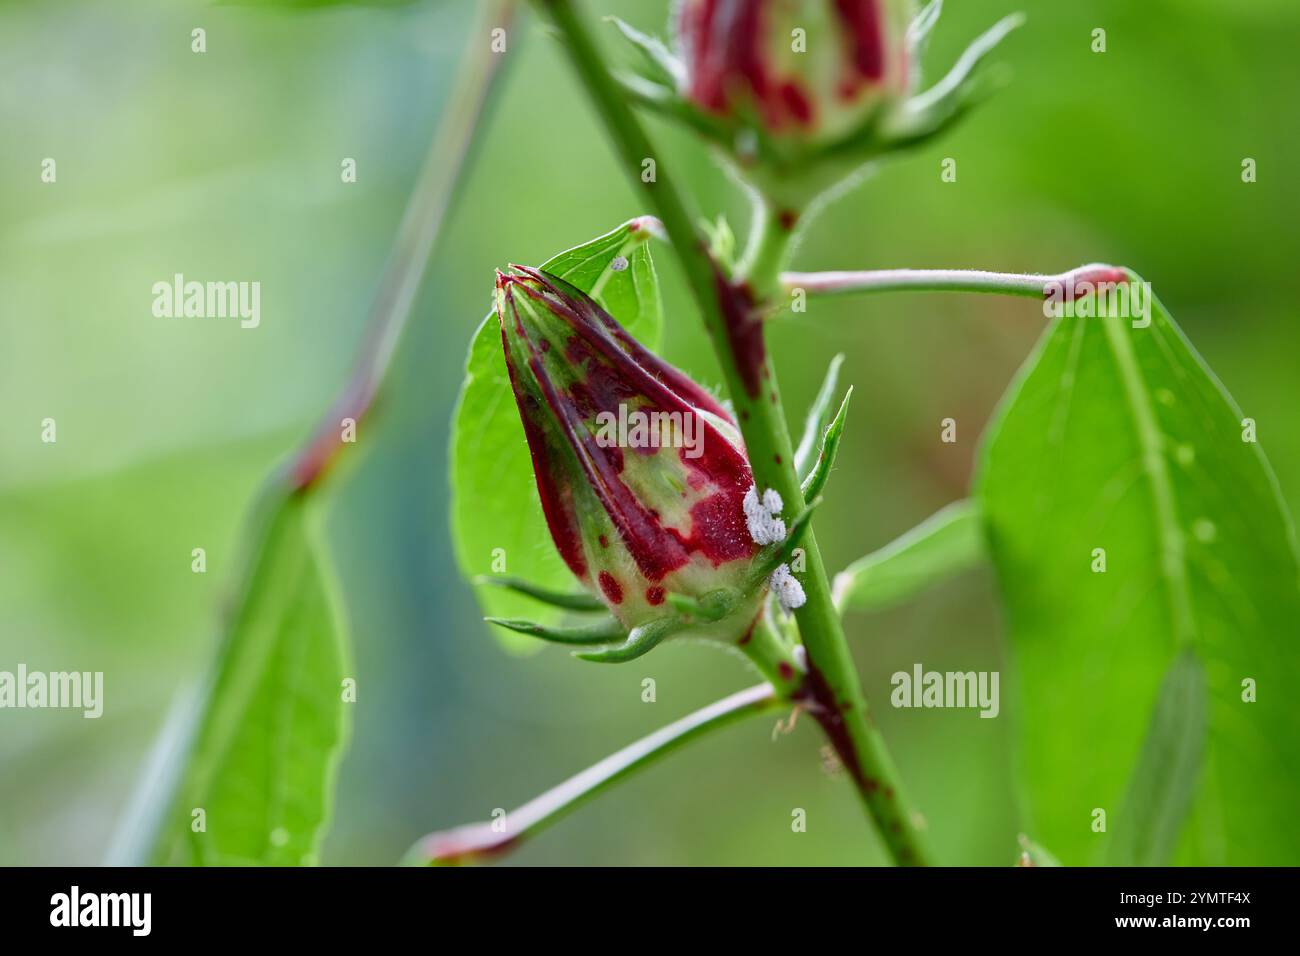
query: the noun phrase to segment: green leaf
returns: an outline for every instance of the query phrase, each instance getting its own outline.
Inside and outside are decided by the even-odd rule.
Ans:
[[[528,450],[506,371],[497,317],[492,313],[479,325],[470,348],[465,378],[454,415],[451,442],[452,529],[458,563],[466,579],[503,574],[526,580],[538,588],[558,592],[572,591],[576,582],[554,548],[538,499]],[[642,217],[547,261],[541,267],[591,295],[648,349],[657,348],[662,322],[657,280],[647,240],[658,227],[656,220]],[[551,625],[560,619],[560,610],[541,608],[527,597],[507,589],[479,586],[476,590],[485,616],[528,619]],[[536,641],[495,628],[508,648],[524,651],[536,649]],[[610,265],[620,256],[627,259],[627,268],[615,271]]]
[[[304,500],[294,497],[277,503],[248,576],[248,590],[225,636],[212,675],[212,682],[191,714],[198,722],[189,732],[170,804],[158,832],[152,860],[163,865],[314,864],[330,813],[334,779],[348,724],[342,682],[347,675],[345,642],[333,579],[307,522]],[[196,810],[202,810],[203,829],[197,830]]]
[[[1006,600],[1019,694],[1020,759],[1029,829],[1068,864],[1104,860],[1110,835],[1092,831],[1093,810],[1104,809],[1113,835],[1142,826],[1181,829],[1175,861],[1204,864],[1290,864],[1300,857],[1300,832],[1292,818],[1300,797],[1300,711],[1292,698],[1300,673],[1293,640],[1300,615],[1300,577],[1291,522],[1259,444],[1244,440],[1243,414],[1153,296],[1148,326],[1117,318],[1055,319],[1012,387],[986,439],[977,486],[991,550]],[[1204,666],[1208,730],[1200,779],[1188,821],[1177,820],[1180,800],[1162,797],[1164,819],[1142,821],[1153,808],[1122,804],[1130,777],[1150,773],[1142,753],[1192,752],[1190,740],[1143,744],[1169,722],[1160,687],[1174,660],[1191,649]],[[1147,836],[1151,862],[1169,840]],[[1243,682],[1257,682],[1258,702],[1247,701]],[[1187,690],[1182,708],[1195,711]]]
[[[1192,803],[1199,777],[1206,733],[1206,684],[1204,670],[1194,652],[1186,647],[1175,659],[1163,681],[1152,722],[1122,807],[1111,827],[1113,834],[1107,864],[1118,866],[1145,866],[1166,864],[1173,854],[1182,821]]]
[[[978,506],[974,501],[966,500],[951,504],[881,549],[857,560],[836,576],[833,589],[834,602],[840,611],[879,609],[906,600],[937,582],[981,563],[986,553]]]

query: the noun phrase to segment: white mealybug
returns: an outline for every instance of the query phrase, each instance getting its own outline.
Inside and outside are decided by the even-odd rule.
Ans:
[[[800,582],[792,575],[788,564],[781,564],[772,573],[769,583],[771,589],[783,609],[789,611],[799,608],[806,602],[806,595]]]
[[[760,545],[774,544],[785,539],[787,532],[786,526],[780,514],[783,503],[779,494],[773,489],[768,489],[760,500],[756,486],[751,486],[745,495],[742,503],[748,530],[753,541]]]
[[[619,272],[626,270],[628,266],[628,260],[625,256],[619,255],[614,258],[610,264],[610,268],[612,271]]]

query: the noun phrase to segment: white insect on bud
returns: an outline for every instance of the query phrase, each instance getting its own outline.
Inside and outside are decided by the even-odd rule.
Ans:
[[[780,494],[775,489],[769,489],[764,492],[760,501],[756,486],[751,486],[745,495],[742,503],[748,530],[753,541],[760,545],[774,544],[785,539],[787,532],[785,523],[780,516],[783,504]]]
[[[787,612],[801,607],[806,601],[806,595],[801,584],[792,574],[787,564],[781,564],[775,569],[770,578],[769,585],[781,606]]]

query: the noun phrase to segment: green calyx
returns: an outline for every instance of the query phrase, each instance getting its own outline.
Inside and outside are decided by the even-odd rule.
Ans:
[[[784,695],[793,695],[802,684],[804,669],[795,656],[793,643],[781,637],[769,621],[769,583],[779,568],[787,575],[831,473],[845,427],[852,388],[847,391],[834,417],[827,421],[840,363],[834,362],[809,421],[809,434],[802,443],[806,474],[802,486],[804,504],[790,522],[783,538],[760,548],[734,586],[722,586],[694,595],[668,591],[664,596],[665,614],[628,628],[609,612],[601,601],[587,592],[568,593],[542,588],[520,578],[483,576],[476,583],[507,589],[547,605],[580,615],[599,614],[600,618],[563,625],[543,625],[525,619],[488,617],[487,622],[552,643],[583,647],[573,655],[583,660],[601,663],[620,663],[638,659],[670,637],[688,636],[740,647],[753,663]],[[817,433],[821,433],[820,452],[815,462],[811,461]]]

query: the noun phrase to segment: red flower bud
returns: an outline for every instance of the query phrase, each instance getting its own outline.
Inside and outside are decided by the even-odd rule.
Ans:
[[[591,298],[564,281],[537,270],[515,266],[510,273],[497,273],[496,306],[510,379],[527,438],[542,506],[556,547],[571,571],[629,628],[670,612],[664,601],[670,592],[696,598],[716,589],[740,586],[758,548],[747,529],[744,500],[754,481],[734,423],[715,398],[681,372],[646,350]]]
[[[680,5],[677,38],[685,68],[684,94],[705,112],[740,122],[756,123],[771,138],[823,143],[852,133],[868,122],[882,103],[905,94],[910,86],[906,34],[911,11],[911,0],[687,0]]]

